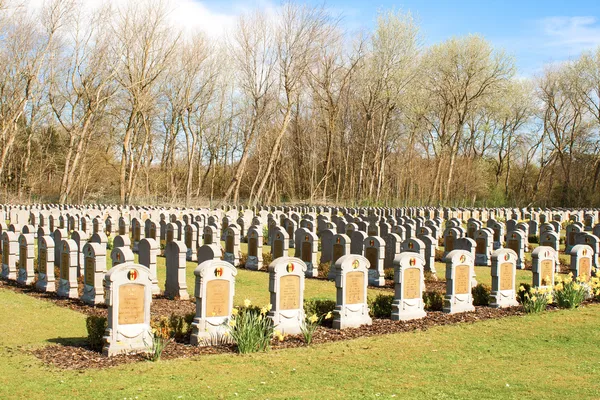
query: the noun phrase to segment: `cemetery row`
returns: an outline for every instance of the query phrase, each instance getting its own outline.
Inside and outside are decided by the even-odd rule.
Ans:
[[[331,265],[328,278],[335,280],[337,291],[332,327],[339,329],[371,324],[367,299],[367,286],[385,286],[384,269],[394,269],[394,292],[391,320],[408,320],[426,316],[422,297],[425,271],[435,274],[435,255],[442,244],[446,263],[444,313],[473,311],[472,288],[477,284],[474,265],[490,266],[492,279],[491,306],[499,308],[517,306],[516,269],[525,269],[525,254],[531,241],[541,244],[532,252],[533,287],[552,290],[559,267],[559,247],[563,230],[565,234],[565,250],[571,255],[570,270],[580,283],[589,282],[597,265],[600,224],[594,224],[598,217],[598,210],[479,210],[408,208],[404,209],[284,207],[245,209],[190,210],[93,206],[7,206],[0,209],[2,239],[2,277],[68,298],[78,298],[90,305],[107,304],[108,324],[104,339],[104,353],[110,355],[135,351],[147,351],[152,340],[150,313],[152,295],[160,292],[156,273],[157,255],[164,254],[166,261],[165,297],[189,299],[186,278],[186,260],[197,262],[194,293],[196,309],[191,344],[206,344],[230,332],[236,274],[242,255],[239,243],[247,241],[248,251],[244,267],[251,270],[263,269],[263,245],[269,245],[273,261],[268,267],[271,304],[268,317],[276,329],[286,334],[300,334],[306,322],[303,305],[305,279],[318,276],[318,263]],[[288,257],[289,248],[294,248],[295,257]],[[113,263],[107,273],[107,256]],[[138,263],[134,263],[134,252],[138,254]],[[81,290],[77,279],[84,281]]]

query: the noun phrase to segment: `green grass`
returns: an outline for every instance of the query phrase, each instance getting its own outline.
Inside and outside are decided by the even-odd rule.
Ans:
[[[143,362],[103,370],[65,371],[44,365],[26,351],[53,342],[58,338],[84,338],[86,317],[73,311],[12,291],[0,289],[2,335],[0,335],[0,399],[45,398],[190,399],[208,398],[313,399],[349,398],[456,399],[597,398],[600,394],[600,383],[597,376],[600,371],[600,305],[592,305],[579,310],[553,312],[468,324],[438,327],[422,332],[396,334],[244,356],[229,354],[157,362]]]

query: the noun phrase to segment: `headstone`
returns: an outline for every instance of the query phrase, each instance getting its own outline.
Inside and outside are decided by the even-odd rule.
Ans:
[[[104,278],[104,287],[106,294],[106,303],[108,307],[108,325],[104,338],[103,355],[108,356],[125,353],[150,352],[153,340],[150,313],[150,307],[152,298],[150,273],[146,267],[132,263],[124,263],[110,269]]]
[[[223,335],[229,330],[225,323],[231,315],[235,288],[235,278],[237,271],[235,267],[228,262],[220,260],[210,260],[202,263],[194,270],[195,282],[196,314],[192,324],[192,332],[190,340],[190,345],[201,345],[210,343],[211,339],[219,341],[223,340]]]
[[[155,239],[149,238],[142,238],[138,244],[138,256],[139,264],[144,266],[149,269],[150,273],[151,285],[151,291],[153,295],[161,293],[158,285],[157,266],[157,257],[159,252],[158,243]]]
[[[303,306],[304,296],[304,285],[306,266],[302,260],[292,257],[280,257],[273,260],[269,267],[269,281],[270,301],[272,308],[268,315],[272,320],[275,328],[285,334],[300,334],[305,320],[305,315]]]
[[[230,263],[234,266],[238,266],[240,258],[240,232],[236,225],[231,224],[224,231],[225,249],[224,260]]]
[[[56,292],[54,262],[54,242],[50,236],[41,236],[38,241],[38,275],[36,285],[37,289],[43,292]]]
[[[274,260],[281,257],[288,257],[289,247],[289,238],[287,232],[280,227],[276,226],[273,231],[273,236],[271,249],[272,259]]]
[[[346,255],[351,254],[350,249],[351,245],[350,240],[348,236],[344,234],[337,234],[332,237],[333,242],[332,249],[332,256],[329,273],[327,278],[331,280],[336,280],[336,273],[335,264],[337,260]]]
[[[68,239],[62,241],[60,246],[61,246],[60,274],[59,287],[58,285],[57,295],[61,297],[78,298],[77,266],[78,261],[77,256],[78,258],[77,245],[73,240]]]
[[[83,293],[81,298],[84,303],[95,305],[104,303],[104,287],[103,289],[104,276],[106,273],[106,249],[97,243],[88,243],[83,246],[82,253],[84,258],[83,265],[84,287]]]
[[[247,231],[248,245],[248,253],[246,263],[246,269],[253,270],[259,270],[263,269],[263,257],[262,253],[263,241],[263,234],[261,226],[257,226],[251,225]]]
[[[553,248],[545,246],[538,246],[532,253],[532,267],[533,279],[532,286],[534,287],[553,288],[554,284],[554,277],[556,258],[556,253]]]
[[[511,249],[500,248],[492,254],[492,266],[491,270],[492,276],[492,285],[490,306],[494,308],[501,308],[514,306],[518,305],[515,288],[516,270],[517,254]]]
[[[423,270],[425,262],[424,258],[418,253],[406,252],[400,254],[394,261],[394,279],[395,291],[392,309],[391,320],[409,320],[422,318],[426,316],[422,295],[424,290],[424,281]]]
[[[35,237],[33,233],[29,233],[25,234],[21,234],[18,239],[19,245],[19,264],[17,282],[24,285],[29,285],[33,282],[35,277],[34,266],[34,245]]]
[[[385,286],[384,268],[385,250],[385,244],[382,238],[375,236],[368,236],[364,242],[364,256],[370,262],[369,273],[369,285],[380,287]]]
[[[178,298],[182,300],[189,300],[189,295],[187,291],[186,274],[186,248],[184,242],[175,240],[167,243],[165,250],[166,266],[166,278],[164,295],[168,298]]]
[[[579,244],[572,247],[570,251],[571,261],[570,270],[575,278],[582,276],[584,277],[586,282],[589,280],[592,274],[592,268],[593,264],[592,260],[593,252],[591,246]]]
[[[363,256],[347,254],[337,259],[333,268],[335,272],[336,291],[336,306],[333,313],[334,316],[333,323],[333,329],[342,329],[364,325],[371,325],[372,323],[367,302],[368,266],[368,261]],[[338,236],[348,236],[344,235],[335,235]]]
[[[443,311],[450,314],[464,312],[474,311],[473,301],[471,288],[472,286],[472,277],[474,274],[474,259],[471,252],[463,250],[454,250],[447,255],[445,259],[446,265],[446,294],[444,300],[444,304]]]

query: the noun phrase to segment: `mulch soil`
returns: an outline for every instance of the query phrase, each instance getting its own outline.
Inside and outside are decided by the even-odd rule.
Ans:
[[[414,331],[424,331],[432,327],[463,323],[472,323],[485,320],[525,315],[521,306],[502,309],[476,306],[474,312],[462,313],[452,315],[437,311],[429,311],[426,317],[420,319],[407,321],[393,321],[389,319],[373,319],[373,325],[338,330],[325,326],[318,327],[313,336],[313,345],[371,336]],[[100,353],[91,349],[87,343],[87,337],[80,340],[67,340],[63,343],[44,346],[30,352],[45,363],[63,369],[83,370],[93,368],[104,368],[149,360],[145,354],[134,354],[105,357]],[[11,281],[0,281],[0,288],[22,293],[91,316],[107,316],[107,308],[103,305],[92,307],[77,299],[67,299],[58,297],[55,293],[43,293],[30,286],[23,286]],[[166,359],[186,358],[203,355],[235,353],[235,345],[226,345],[199,347],[189,345],[189,334],[185,343],[171,341],[165,348],[161,358]],[[156,296],[152,301],[151,312],[153,319],[174,315],[184,315],[195,312],[195,302],[187,300],[172,300]],[[301,335],[291,335],[285,337],[284,341],[272,340],[272,350],[302,347],[307,346]],[[445,292],[445,281],[427,281],[426,286],[429,291]],[[556,310],[554,306],[548,310]]]

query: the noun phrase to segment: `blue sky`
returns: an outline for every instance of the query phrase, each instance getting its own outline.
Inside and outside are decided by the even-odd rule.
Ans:
[[[496,46],[504,48],[508,53],[515,55],[520,75],[531,76],[541,71],[545,63],[557,62],[576,57],[583,51],[593,49],[600,45],[600,0],[562,1],[420,1],[396,1],[376,0],[372,2],[353,0],[329,0],[324,3],[327,8],[343,15],[343,26],[350,30],[371,29],[379,9],[393,9],[409,11],[418,18],[427,44],[443,41],[451,37],[476,33],[481,34]],[[238,1],[208,0],[194,0],[214,14],[230,17],[252,8],[264,8],[276,6],[280,2],[264,0]],[[323,1],[307,0],[306,3],[318,5]]]

